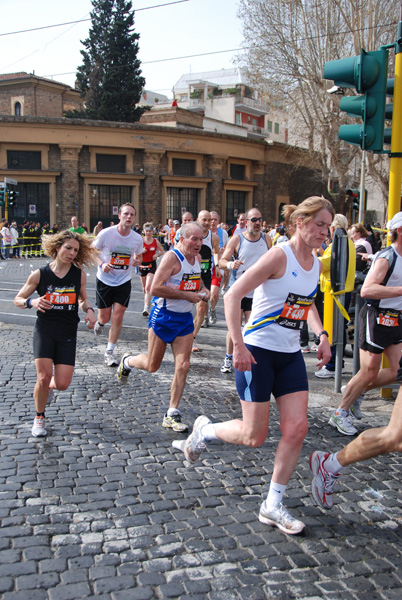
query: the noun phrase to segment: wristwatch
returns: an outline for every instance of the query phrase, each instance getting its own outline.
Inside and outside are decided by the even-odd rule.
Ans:
[[[327,331],[326,330],[322,330],[318,335],[317,337],[320,338],[322,334],[323,335],[325,334],[329,339],[329,335]]]
[[[24,308],[28,308],[28,309],[32,308],[31,301],[31,299],[29,298],[25,299],[24,300]]]

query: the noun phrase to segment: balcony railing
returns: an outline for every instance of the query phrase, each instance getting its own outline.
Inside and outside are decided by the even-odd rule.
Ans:
[[[259,134],[265,136],[263,137],[268,137],[270,136],[272,132],[265,128],[249,124],[244,123],[240,125],[247,129],[251,132]]]
[[[245,97],[236,97],[236,105],[240,104],[266,112],[269,112],[270,108],[268,104],[264,102],[259,101]]]

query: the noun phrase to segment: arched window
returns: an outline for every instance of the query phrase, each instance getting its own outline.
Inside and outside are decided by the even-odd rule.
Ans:
[[[21,116],[22,114],[22,107],[20,102],[16,102],[14,106],[14,112],[15,116]]]

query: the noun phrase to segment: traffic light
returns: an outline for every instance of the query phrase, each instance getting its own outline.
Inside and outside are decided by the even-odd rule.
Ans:
[[[346,191],[346,195],[350,197],[352,200],[352,209],[357,212],[359,212],[360,198],[360,191],[357,189],[349,189]]]
[[[8,189],[8,205],[11,209],[11,207],[16,207],[17,205],[17,199],[19,195],[19,192],[17,192],[12,189]]]
[[[0,207],[3,207],[5,204],[5,188],[1,187],[0,190]]]
[[[382,47],[380,50],[368,52],[362,49],[359,56],[342,59],[325,63],[324,70],[324,78],[334,81],[335,85],[340,87],[355,88],[359,96],[344,96],[340,102],[340,110],[344,111],[350,116],[362,119],[362,125],[342,125],[339,130],[339,138],[351,144],[358,145],[364,150],[369,150],[375,152],[382,152],[384,141],[385,113],[387,90],[388,56],[388,49]]]

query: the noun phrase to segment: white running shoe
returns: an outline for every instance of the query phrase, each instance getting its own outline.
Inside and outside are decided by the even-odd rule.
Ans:
[[[195,421],[193,427],[193,431],[187,439],[184,446],[184,453],[187,460],[192,464],[198,461],[199,458],[202,451],[206,449],[206,444],[204,439],[201,434],[201,428],[205,425],[211,422],[209,418],[201,414]]]
[[[314,498],[321,508],[326,509],[331,509],[333,505],[333,492],[334,486],[340,474],[334,474],[330,473],[325,469],[324,464],[325,460],[329,457],[329,454],[321,451],[315,451],[310,455],[309,464],[313,473],[312,488],[312,493]]]
[[[271,509],[267,509],[264,502],[261,506],[259,514],[259,521],[265,524],[276,526],[285,533],[293,535],[301,532],[305,528],[305,524],[303,522],[296,519],[292,516],[282,503]]]
[[[95,336],[99,336],[103,334],[105,326],[103,326],[105,325],[98,322],[100,321],[96,321],[94,328],[94,332]]]
[[[220,369],[221,373],[231,373],[233,369],[232,360],[231,358],[225,357],[225,358],[222,365]]]
[[[114,355],[112,350],[108,350],[110,351],[106,351],[104,355],[104,361],[107,366],[111,366],[111,367],[120,365],[119,364],[119,362]]]
[[[210,309],[209,316],[209,324],[212,325],[216,324],[217,320],[216,311],[215,309]]]
[[[32,436],[37,437],[47,436],[47,432],[45,426],[45,417],[41,416],[35,416],[31,432]]]
[[[335,378],[335,371],[330,371],[324,366],[323,368],[315,372],[314,375],[318,378],[325,378],[323,379],[331,378]]]
[[[342,410],[343,413],[337,414],[336,410],[330,417],[329,424],[337,429],[341,433],[345,435],[354,435],[358,433],[358,431],[351,422],[349,412],[350,411]]]

